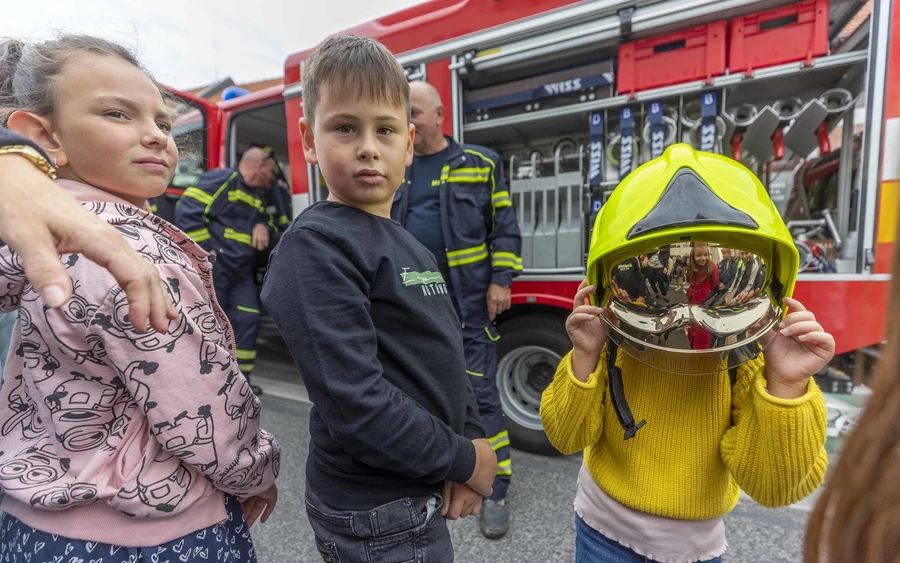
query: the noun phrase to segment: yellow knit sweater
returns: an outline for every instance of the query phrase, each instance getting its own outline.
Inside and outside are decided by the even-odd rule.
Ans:
[[[806,395],[789,401],[771,396],[765,391],[764,362],[762,356],[739,367],[733,390],[726,370],[702,376],[662,372],[619,352],[616,363],[622,371],[625,393],[636,421],[648,421],[631,440],[624,441],[624,432],[615,414],[607,388],[606,348],[596,370],[585,384],[572,375],[571,351],[561,362],[554,379],[543,394],[540,412],[544,428],[552,444],[562,453],[571,454],[584,449],[587,468],[594,480],[606,493],[624,505],[651,514],[678,519],[708,519],[728,513],[739,500],[740,488],[765,507],[789,506],[813,492],[823,480],[828,461],[824,447],[826,436],[826,411],[821,391],[811,378]]]

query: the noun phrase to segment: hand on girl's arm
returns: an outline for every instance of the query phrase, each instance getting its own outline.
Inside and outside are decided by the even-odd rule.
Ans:
[[[785,298],[784,302],[790,308],[790,312],[781,323],[778,332],[771,335],[764,352],[767,390],[770,395],[784,399],[793,399],[801,397],[807,392],[809,378],[827,365],[834,356],[835,346],[834,338],[817,322],[814,314],[806,309],[799,301],[791,298]]]

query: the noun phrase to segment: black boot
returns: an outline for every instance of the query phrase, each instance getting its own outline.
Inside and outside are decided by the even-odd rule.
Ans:
[[[504,536],[508,532],[510,525],[510,511],[505,499],[495,500],[484,498],[479,521],[479,527],[482,533],[486,538],[493,539],[498,539]]]

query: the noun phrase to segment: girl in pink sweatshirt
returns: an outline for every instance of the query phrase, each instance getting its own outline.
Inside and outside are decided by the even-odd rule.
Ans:
[[[27,47],[13,40],[0,45],[0,124],[22,133],[40,144],[57,167],[61,185],[91,210],[117,228],[135,250],[156,265],[179,314],[164,333],[136,331],[129,322],[126,295],[105,269],[74,253],[60,256],[73,280],[74,296],[64,307],[49,309],[26,279],[20,257],[7,247],[0,248],[0,311],[18,310],[18,321],[0,391],[0,487],[6,495],[1,506],[6,515],[0,530],[0,558],[4,561],[100,560],[110,562],[163,560],[256,561],[241,504],[243,500],[250,524],[265,506],[264,520],[276,503],[279,448],[272,435],[260,427],[260,404],[237,367],[232,330],[214,296],[209,255],[175,227],[147,211],[147,199],[162,194],[174,174],[179,155],[171,135],[172,120],[158,85],[126,49],[98,38],[71,35]]]

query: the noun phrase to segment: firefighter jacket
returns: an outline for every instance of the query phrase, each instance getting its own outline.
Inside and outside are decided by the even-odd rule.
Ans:
[[[512,281],[522,270],[521,237],[510,195],[503,176],[502,162],[494,151],[475,145],[461,145],[448,137],[449,148],[446,162],[441,171],[439,190],[442,232],[450,274],[450,282],[463,324],[487,324],[486,292],[491,283],[509,287]],[[408,169],[405,181],[395,195],[391,217],[405,226],[408,204],[411,169]]]
[[[186,189],[175,210],[175,224],[207,251],[216,251],[219,260],[224,260],[233,266],[252,265],[258,252],[252,245],[252,230],[257,223],[267,224],[271,236],[276,231],[271,216],[267,211],[265,190],[246,186],[239,172],[232,168],[211,170],[202,175],[195,186]]]

